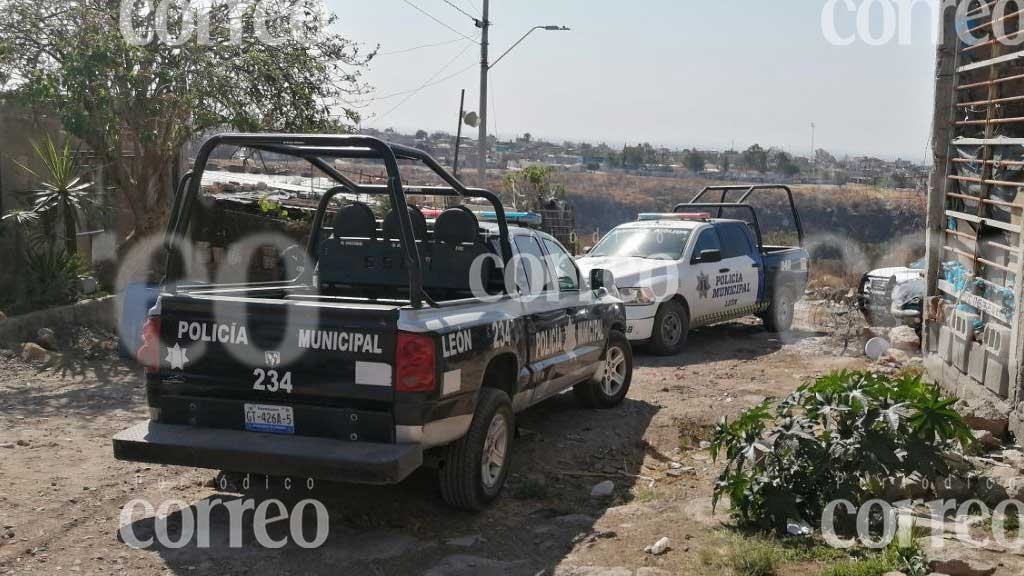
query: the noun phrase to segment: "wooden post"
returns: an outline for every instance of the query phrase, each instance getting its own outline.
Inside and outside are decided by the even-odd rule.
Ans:
[[[949,160],[952,152],[951,142],[954,134],[956,71],[958,60],[958,38],[955,27],[955,8],[945,7],[941,14],[941,41],[937,47],[936,56],[935,104],[933,112],[933,129],[932,142],[933,166],[929,183],[926,246],[927,272],[927,300],[922,312],[925,338],[922,338],[923,353],[927,356],[928,352],[927,346],[930,320],[928,303],[934,298],[939,297],[938,280],[942,274],[943,248],[945,240],[946,219],[945,215],[947,187],[950,183],[952,164]]]

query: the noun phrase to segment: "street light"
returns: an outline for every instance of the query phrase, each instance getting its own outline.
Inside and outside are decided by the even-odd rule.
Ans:
[[[488,145],[487,123],[488,73],[492,68],[536,30],[557,31],[570,31],[569,27],[556,25],[538,26],[533,27],[493,62],[488,63],[488,50],[489,44],[488,39],[491,23],[489,19],[489,0],[484,0],[483,7],[483,19],[476,24],[482,29],[481,44],[481,78],[480,101],[480,117],[478,139],[478,157],[479,174],[486,175],[486,160]]]
[[[557,31],[570,31],[571,29],[565,26],[549,25],[547,26],[536,26],[532,28],[527,32],[516,42],[496,59],[496,60],[488,65],[488,70],[492,69],[499,62],[510,52],[520,44],[531,34],[536,30]]]

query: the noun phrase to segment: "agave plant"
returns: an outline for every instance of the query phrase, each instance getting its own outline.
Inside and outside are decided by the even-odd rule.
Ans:
[[[59,149],[48,135],[45,146],[32,141],[33,150],[44,168],[37,170],[17,161],[18,166],[34,177],[39,183],[40,188],[28,192],[31,200],[31,209],[48,229],[59,221],[62,225],[65,251],[70,255],[77,254],[77,236],[79,216],[87,207],[97,205],[91,196],[93,184],[83,180],[76,156],[67,142]]]

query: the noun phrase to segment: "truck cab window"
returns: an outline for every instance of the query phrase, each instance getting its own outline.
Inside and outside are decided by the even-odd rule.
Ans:
[[[728,259],[749,256],[753,251],[745,225],[737,223],[724,223],[718,227],[718,235],[720,239],[722,247],[722,259]]]
[[[563,292],[572,291],[578,291],[580,287],[579,273],[573,259],[563,247],[555,241],[545,238],[544,244],[550,256],[550,260],[553,269],[558,281],[559,290]]]
[[[554,286],[549,277],[546,262],[546,258],[537,240],[529,236],[515,236],[514,241],[521,257],[520,265],[525,271],[525,276],[528,281],[530,293],[539,293],[553,290]]]
[[[701,253],[706,250],[721,250],[722,248],[718,233],[714,228],[708,228],[703,231],[698,238],[693,250],[693,254],[691,263],[698,263]]]

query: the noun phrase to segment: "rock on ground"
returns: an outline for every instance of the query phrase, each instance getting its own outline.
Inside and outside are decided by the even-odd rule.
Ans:
[[[46,328],[42,328],[38,330],[36,338],[36,343],[50,351],[54,351],[58,350],[58,344],[56,335],[53,330]]]
[[[23,361],[31,363],[44,363],[50,360],[50,354],[46,349],[39,345],[34,343],[27,343],[23,345],[21,356]]]
[[[891,329],[888,336],[888,340],[893,348],[910,353],[916,353],[921,351],[921,342],[915,330],[908,326],[899,326]]]
[[[987,430],[974,430],[973,435],[976,441],[985,449],[990,451],[1002,449],[1003,443],[991,432]]]
[[[645,548],[645,552],[656,556],[661,555],[668,551],[670,548],[670,539],[666,537],[662,537],[654,544]]]
[[[594,485],[591,491],[591,497],[598,498],[606,498],[610,497],[614,494],[615,484],[610,479]]]
[[[986,430],[1000,438],[1005,437],[1008,431],[1010,409],[1007,405],[1000,406],[990,398],[978,395],[971,398],[963,398],[954,406],[963,416],[966,424],[975,430]]]

